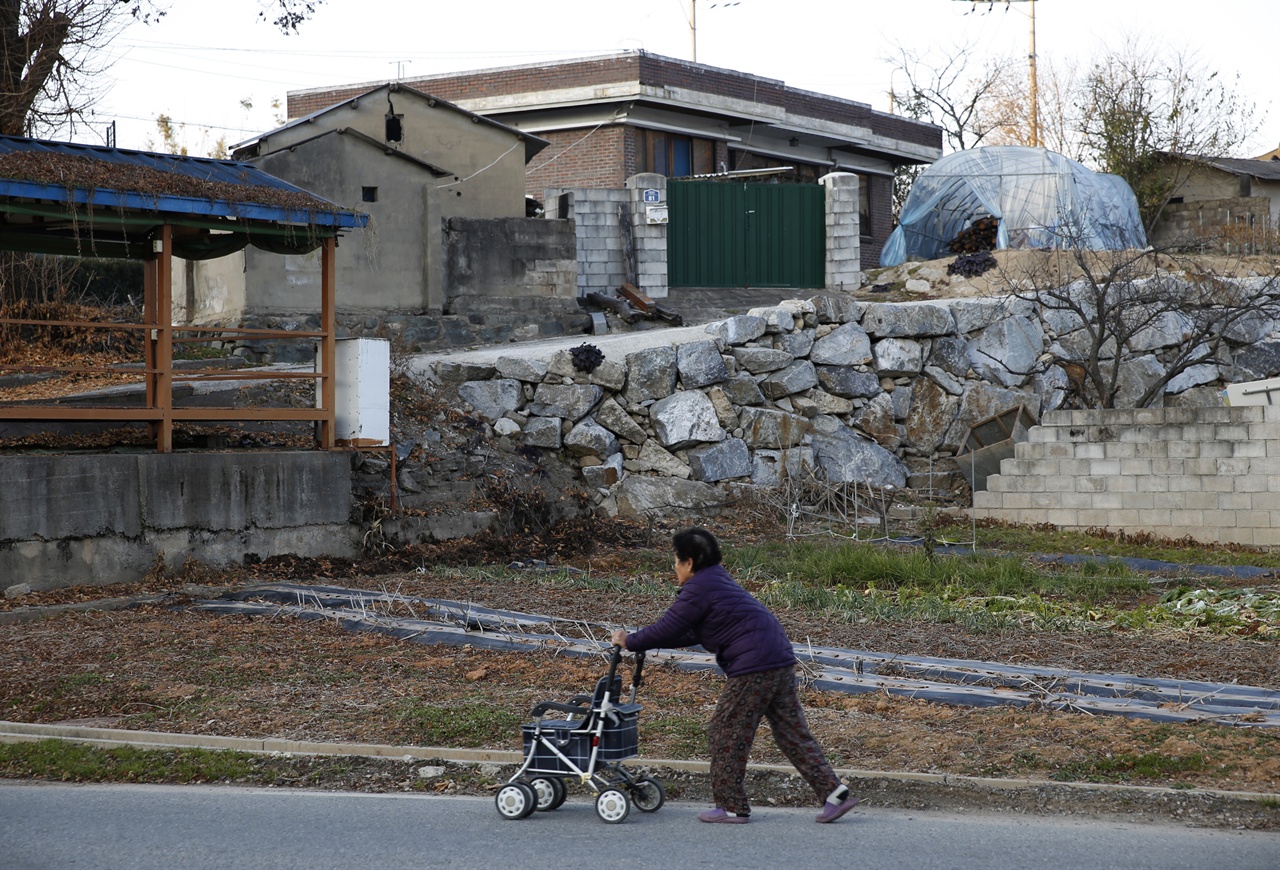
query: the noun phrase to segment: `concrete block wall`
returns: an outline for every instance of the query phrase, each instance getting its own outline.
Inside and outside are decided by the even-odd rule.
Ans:
[[[1064,528],[1142,531],[1170,538],[1263,547],[1280,545],[1280,406],[1226,407],[1052,411],[1028,432],[1028,440],[1016,445],[1014,458],[1002,461],[999,474],[987,478],[987,490],[973,493],[975,516],[1029,524],[1048,523]]]
[[[555,219],[572,219],[576,230],[577,268],[577,296],[583,296],[591,292],[611,292],[629,280],[629,266],[625,261],[619,221],[630,217],[626,214],[630,198],[629,191],[618,189],[581,189],[567,190],[551,188],[545,191],[546,218]]]

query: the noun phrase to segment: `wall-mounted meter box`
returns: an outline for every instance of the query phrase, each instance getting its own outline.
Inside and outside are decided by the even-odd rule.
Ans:
[[[668,224],[668,207],[664,205],[646,206],[646,224]]]
[[[335,401],[335,441],[344,446],[369,447],[388,446],[390,441],[390,342],[384,339],[353,338],[336,340]]]

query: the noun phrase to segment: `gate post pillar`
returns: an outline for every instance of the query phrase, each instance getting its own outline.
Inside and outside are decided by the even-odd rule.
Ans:
[[[656,173],[640,173],[627,179],[624,186],[630,193],[630,206],[634,252],[636,287],[651,298],[666,298],[668,294],[667,230],[667,177]]]
[[[826,253],[825,258],[825,286],[828,291],[855,291],[862,283],[860,256],[860,215],[859,210],[860,178],[854,173],[836,172],[824,176],[819,180],[825,190]]]

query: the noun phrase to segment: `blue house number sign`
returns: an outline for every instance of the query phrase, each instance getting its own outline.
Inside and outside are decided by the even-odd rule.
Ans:
[[[646,189],[643,193],[643,201],[646,203],[657,203],[661,202],[661,192],[656,189]]]

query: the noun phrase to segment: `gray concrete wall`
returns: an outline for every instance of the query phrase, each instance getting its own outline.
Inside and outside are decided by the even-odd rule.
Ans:
[[[577,256],[574,224],[570,221],[532,218],[476,219],[454,217],[446,222],[444,237],[444,258],[447,289],[446,310],[456,297],[531,297],[576,299],[577,293]]]
[[[1280,544],[1280,406],[1055,411],[1045,415],[1041,425],[1031,428],[1028,441],[1016,444],[1014,458],[1002,460],[1000,474],[987,477],[987,491],[974,492],[974,515],[1022,523],[1050,523],[1065,529],[1101,528],[1133,532],[1143,531],[1169,538],[1268,547]]]
[[[248,553],[262,558],[283,554],[353,558],[359,553],[359,528],[348,523],[352,506],[350,457],[347,453],[305,452],[23,456],[0,456],[0,474],[7,482],[4,506],[0,511],[0,575],[5,586],[25,582],[37,591],[80,585],[137,581],[162,557],[168,568],[177,568],[191,558],[216,566],[242,561]]]

